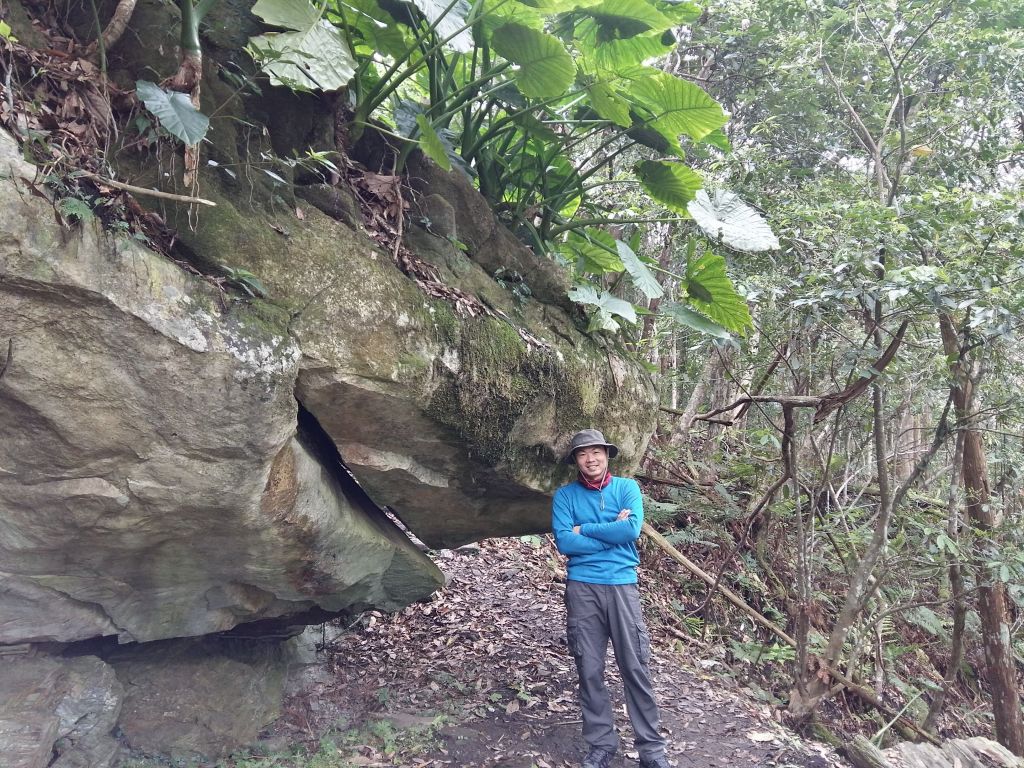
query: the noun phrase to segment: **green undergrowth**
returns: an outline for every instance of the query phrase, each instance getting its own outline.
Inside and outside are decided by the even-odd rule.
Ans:
[[[348,768],[370,764],[399,766],[408,765],[413,758],[436,749],[438,732],[447,722],[446,715],[438,715],[428,726],[397,727],[388,719],[371,720],[360,727],[328,733],[321,740],[314,751],[301,746],[275,752],[263,752],[258,749],[233,755],[218,761],[197,761],[146,758],[127,760],[123,768]]]

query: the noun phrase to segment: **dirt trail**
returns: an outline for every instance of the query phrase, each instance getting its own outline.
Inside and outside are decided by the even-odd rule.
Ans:
[[[529,537],[525,540],[502,540],[433,554],[449,582],[429,603],[411,606],[397,615],[364,614],[356,625],[327,644],[324,664],[287,702],[286,712],[270,736],[311,741],[333,728],[355,733],[365,728],[384,740],[350,745],[349,765],[454,766],[549,768],[578,765],[583,753],[573,662],[565,646],[562,563],[547,538]],[[701,671],[672,637],[651,626],[655,650],[652,669],[673,765],[684,768],[769,766],[811,768],[846,765],[829,750],[803,740],[777,723],[765,707],[750,700],[727,678]],[[620,683],[609,655],[609,676],[622,743],[615,767],[637,765]],[[422,739],[402,739],[402,733],[419,728],[430,730]]]

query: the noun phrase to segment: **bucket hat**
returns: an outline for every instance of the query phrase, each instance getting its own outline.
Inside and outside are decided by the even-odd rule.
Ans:
[[[601,431],[594,429],[584,429],[573,435],[567,453],[563,459],[563,463],[571,465],[575,463],[574,453],[581,448],[600,445],[607,449],[609,458],[614,458],[618,453],[618,447],[615,445],[606,441]]]

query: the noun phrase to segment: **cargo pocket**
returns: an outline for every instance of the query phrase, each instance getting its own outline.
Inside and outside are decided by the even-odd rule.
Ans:
[[[646,666],[649,662],[651,658],[651,643],[650,636],[646,627],[642,622],[637,622],[636,627],[638,656],[640,661]]]
[[[580,629],[578,619],[568,619],[567,624],[567,645],[570,652],[575,658],[579,659],[582,653],[580,638]]]

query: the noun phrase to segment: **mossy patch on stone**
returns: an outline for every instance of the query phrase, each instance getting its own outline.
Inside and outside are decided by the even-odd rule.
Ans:
[[[511,435],[531,404],[546,398],[553,400],[558,422],[566,421],[568,430],[578,424],[579,398],[576,366],[565,362],[549,350],[528,348],[515,328],[501,319],[486,317],[463,321],[458,349],[461,362],[459,373],[452,374],[435,390],[428,411],[436,420],[455,430],[469,445],[471,453],[481,461],[494,466],[510,461],[515,464]]]
[[[285,304],[269,300],[254,298],[236,302],[231,309],[243,324],[250,329],[254,329],[271,338],[280,338],[288,335],[291,318],[291,313]]]

